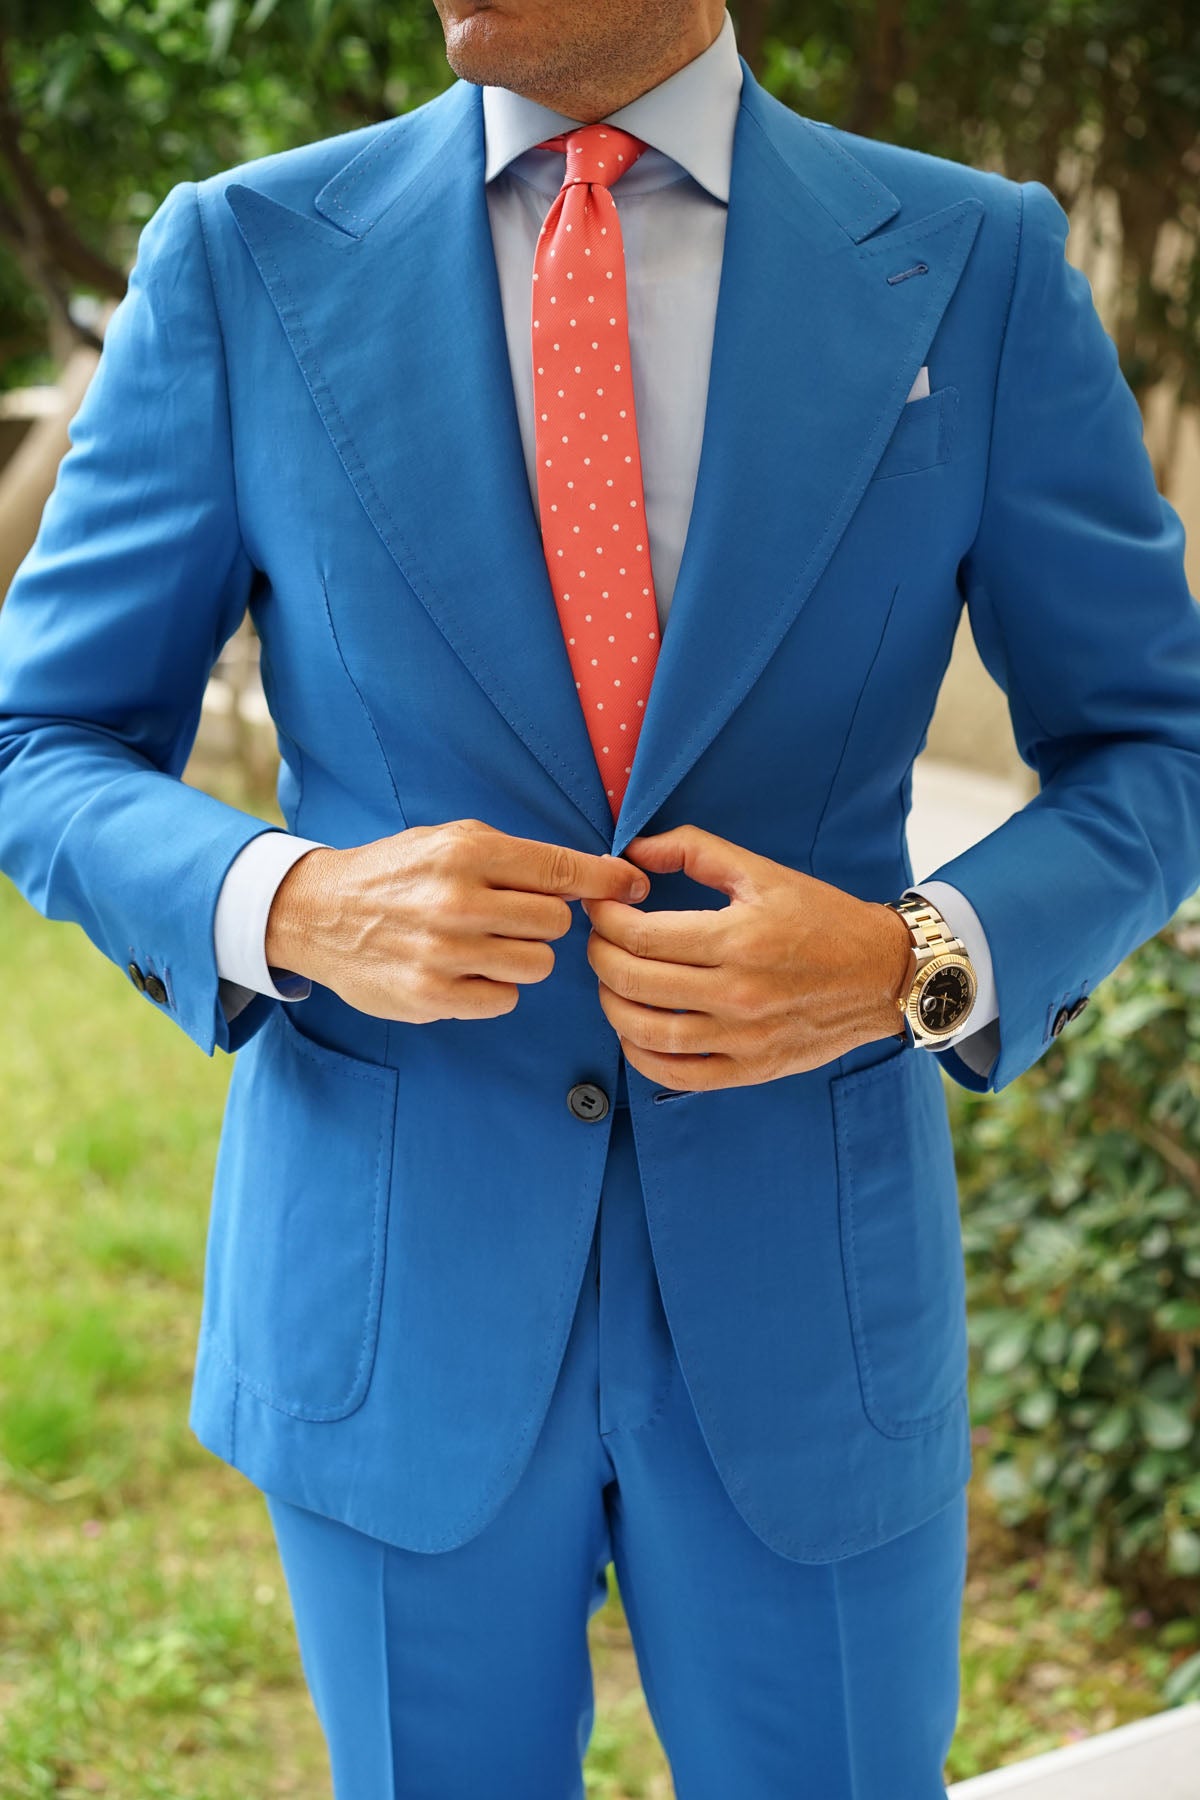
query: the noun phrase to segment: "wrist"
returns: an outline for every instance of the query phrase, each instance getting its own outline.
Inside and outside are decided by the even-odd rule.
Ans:
[[[340,852],[323,846],[307,851],[295,861],[279,883],[269,909],[264,942],[265,959],[269,967],[284,968],[299,975],[310,976],[310,971],[305,965],[309,959],[316,925],[322,910],[321,897],[327,890],[332,861]]]
[[[916,955],[911,932],[902,917],[884,903],[871,903],[873,911],[878,915],[875,1022],[877,1026],[876,1036],[904,1036],[904,1019],[899,1003],[908,993],[915,971]]]
[[[966,1023],[974,1006],[978,983],[967,947],[935,904],[919,893],[911,892],[898,902],[890,903],[887,909],[896,913],[913,940],[913,957],[906,985],[904,1015],[914,1043],[937,1049],[953,1040]]]

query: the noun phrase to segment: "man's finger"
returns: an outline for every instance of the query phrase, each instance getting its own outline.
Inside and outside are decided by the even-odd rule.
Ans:
[[[709,967],[630,956],[623,948],[595,930],[589,938],[586,953],[591,967],[606,987],[639,1004],[667,1010],[684,1010],[719,1015],[730,1011],[721,1004],[720,983]]]
[[[703,885],[718,889],[735,899],[759,891],[753,877],[771,866],[767,860],[726,839],[692,824],[684,824],[666,832],[632,839],[624,852],[633,863],[657,874],[682,870],[690,877]]]
[[[487,878],[493,886],[558,895],[568,900],[586,897],[627,902],[644,898],[650,884],[643,872],[620,858],[577,851],[570,847],[514,837],[502,838],[488,849]]]
[[[725,946],[727,908],[641,912],[629,905],[600,899],[583,909],[597,933],[635,955],[670,962],[691,964],[698,967],[717,967],[727,960]]]

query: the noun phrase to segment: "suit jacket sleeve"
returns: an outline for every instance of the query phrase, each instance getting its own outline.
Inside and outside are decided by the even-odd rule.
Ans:
[[[1041,792],[1000,827],[930,875],[959,887],[979,916],[989,944],[998,998],[998,1053],[986,1076],[970,1068],[953,1048],[937,1053],[951,1077],[976,1091],[1001,1089],[1036,1061],[1054,1039],[1054,1022],[1163,925],[1200,881],[1200,612],[1184,578],[1182,522],[1156,489],[1137,404],[1097,314],[1086,277],[1064,259],[1068,218],[1045,185],[1029,181],[1021,186],[1022,211],[1007,322],[998,367],[988,474],[977,534],[959,573],[981,659],[1006,692],[1017,748],[1039,777]]]
[[[110,321],[99,365],[70,430],[71,442],[35,541],[0,609],[0,867],[45,917],[74,921],[115,964],[158,976],[167,993],[160,1005],[205,1052],[236,1050],[268,1018],[273,1002],[260,994],[230,1022],[220,1005],[212,923],[223,875],[244,844],[272,826],[182,781],[211,667],[246,610],[254,572],[238,531],[223,355],[194,183],[176,185],[144,230],[126,296]]]

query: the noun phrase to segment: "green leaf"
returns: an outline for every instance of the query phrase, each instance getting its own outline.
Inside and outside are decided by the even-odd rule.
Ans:
[[[1022,1396],[1015,1408],[1016,1416],[1021,1423],[1031,1430],[1043,1430],[1055,1415],[1057,1405],[1057,1396],[1051,1388],[1040,1388]]]
[[[1037,1355],[1044,1364],[1056,1365],[1062,1362],[1067,1354],[1070,1338],[1068,1327],[1060,1317],[1052,1317],[1046,1321],[1038,1333],[1036,1343]]]
[[[1130,1483],[1136,1493],[1157,1499],[1161,1494],[1169,1466],[1169,1459],[1160,1451],[1154,1450],[1140,1457],[1130,1471]],[[1157,1520],[1152,1520],[1147,1523],[1156,1531],[1158,1527]]]
[[[1068,1359],[1068,1367],[1078,1373],[1102,1343],[1102,1333],[1099,1326],[1088,1320],[1073,1332],[1071,1350]]]
[[[1025,1315],[1013,1315],[1001,1328],[992,1335],[983,1353],[983,1366],[989,1373],[998,1374],[1011,1371],[1024,1359],[1029,1349],[1033,1328],[1032,1321]]]
[[[1146,1441],[1158,1450],[1177,1450],[1190,1442],[1194,1431],[1193,1422],[1183,1407],[1172,1405],[1143,1393],[1136,1402],[1138,1420]]]
[[[47,114],[52,118],[57,118],[68,100],[81,74],[88,64],[92,55],[92,47],[87,37],[80,37],[53,66],[42,90],[42,98]]]
[[[1027,1503],[1030,1497],[1030,1486],[1017,1464],[1009,1459],[988,1465],[985,1472],[985,1481],[988,1489],[997,1502],[1006,1507]]]
[[[1109,1454],[1122,1446],[1130,1437],[1133,1427],[1133,1412],[1127,1407],[1118,1406],[1112,1408],[1089,1432],[1087,1440],[1089,1447],[1103,1454]]]
[[[1109,1035],[1122,1040],[1142,1031],[1146,1025],[1172,1004],[1171,997],[1154,993],[1145,993],[1136,995],[1112,1008],[1107,1014],[1104,1021],[1105,1032]]]
[[[1162,1687],[1163,1698],[1168,1706],[1180,1705],[1200,1698],[1200,1653],[1197,1653],[1178,1666],[1167,1678]]]
[[[1038,1452],[1034,1457],[1030,1467],[1029,1479],[1033,1486],[1040,1491],[1047,1490],[1056,1479],[1059,1471],[1060,1459],[1053,1451],[1047,1449]]]
[[[1173,1300],[1163,1304],[1156,1312],[1154,1316],[1156,1324],[1165,1331],[1187,1333],[1200,1331],[1200,1301]]]
[[[229,52],[238,11],[238,0],[209,0],[206,15],[206,27],[209,38],[208,60],[210,64],[220,62]]]
[[[970,1386],[971,1424],[991,1424],[1000,1413],[1006,1417],[1011,1403],[1011,1381],[1007,1375],[991,1375],[982,1370],[974,1374]]]
[[[1168,1538],[1167,1563],[1171,1571],[1184,1576],[1193,1576],[1200,1573],[1200,1534],[1181,1527],[1170,1531]]]

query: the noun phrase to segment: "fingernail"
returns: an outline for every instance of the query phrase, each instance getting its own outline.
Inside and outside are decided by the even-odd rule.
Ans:
[[[633,882],[631,889],[631,895],[634,900],[639,900],[645,897],[649,890],[649,886],[648,882],[643,880]]]

